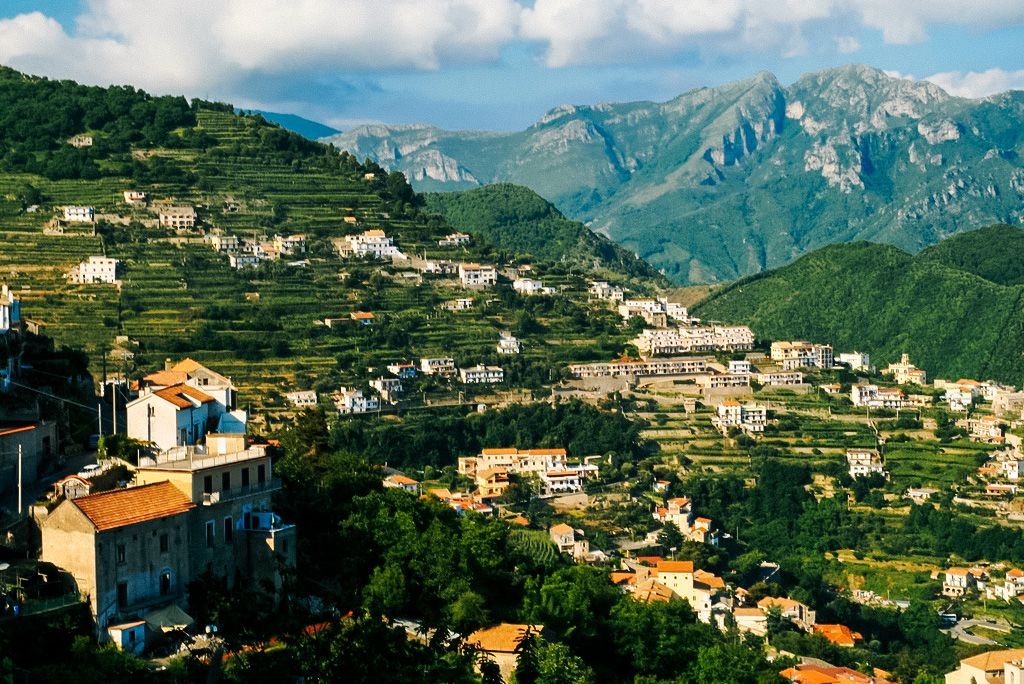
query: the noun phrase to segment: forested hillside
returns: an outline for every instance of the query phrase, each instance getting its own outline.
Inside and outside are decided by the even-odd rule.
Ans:
[[[894,361],[905,351],[933,377],[966,377],[989,378],[1020,385],[1024,379],[1024,285],[1002,285],[999,280],[1017,281],[1019,264],[1004,257],[1020,239],[1020,230],[1003,226],[971,232],[956,237],[954,245],[943,245],[914,256],[890,246],[862,242],[826,247],[805,256],[792,265],[742,280],[715,293],[697,307],[696,314],[708,319],[749,323],[759,337],[766,339],[803,338],[831,342],[839,351],[860,350],[870,352],[877,366]],[[961,268],[960,264],[991,276],[991,280]]]
[[[581,223],[567,219],[557,208],[528,188],[506,183],[500,183],[469,191],[425,194],[427,207],[441,214],[447,221],[458,229],[483,236],[500,248],[519,251],[547,261],[557,261],[585,269],[609,268],[616,272],[647,280],[647,285],[667,283],[657,271],[637,256],[606,238],[590,231]]]

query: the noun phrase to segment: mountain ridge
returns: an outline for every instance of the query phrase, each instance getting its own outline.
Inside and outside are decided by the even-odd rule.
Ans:
[[[825,244],[858,239],[886,242],[916,252],[970,225],[1021,222],[1024,193],[1024,133],[1024,93],[1013,91],[975,100],[951,96],[935,84],[898,79],[866,65],[848,65],[805,75],[786,87],[767,71],[737,82],[691,90],[667,101],[561,105],[551,109],[525,130],[510,133],[445,131],[432,127],[411,131],[377,125],[371,130],[358,128],[326,140],[406,174],[417,188],[429,191],[464,189],[494,182],[510,182],[530,187],[569,216],[642,256],[678,283],[722,282],[787,263],[801,254]]]

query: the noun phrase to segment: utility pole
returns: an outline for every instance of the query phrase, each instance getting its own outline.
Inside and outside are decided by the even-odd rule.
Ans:
[[[17,465],[18,487],[18,503],[17,507],[19,519],[23,511],[23,475],[22,471],[23,463],[23,456],[22,445],[18,444],[18,461]]]
[[[115,380],[113,385],[111,385],[112,393],[112,419],[113,425],[112,434],[117,435],[117,409],[116,405],[117,389],[117,380],[115,375]]]

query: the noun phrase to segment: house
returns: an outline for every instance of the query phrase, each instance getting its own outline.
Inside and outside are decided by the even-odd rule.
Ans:
[[[976,579],[969,569],[960,567],[952,567],[945,570],[942,591],[943,595],[955,598],[964,596],[967,592],[976,588]]]
[[[415,365],[411,363],[395,363],[387,365],[387,370],[400,379],[411,379],[415,378],[417,374],[417,370]]]
[[[970,434],[972,440],[987,443],[998,443],[1002,441],[1004,437],[1004,424],[995,416],[990,415],[979,418],[973,418],[962,421],[958,421],[957,424],[967,429]]]
[[[497,284],[497,271],[495,267],[488,265],[483,265],[476,263],[460,263],[458,266],[458,273],[461,284],[465,287],[488,287]]]
[[[622,287],[610,285],[607,281],[590,281],[588,289],[588,296],[601,300],[609,300],[615,302],[620,302],[624,300],[624,291]]]
[[[186,229],[195,228],[197,221],[197,215],[193,206],[164,206],[159,211],[159,225],[163,227],[177,229]]]
[[[671,482],[667,480],[656,480],[654,483],[652,488],[655,493],[667,493],[671,485]]]
[[[164,370],[144,376],[140,382],[140,392],[168,387],[175,384],[184,383],[201,390],[215,398],[218,406],[213,407],[215,415],[236,410],[237,391],[231,379],[190,358],[186,358],[174,364],[170,359],[165,360]],[[239,431],[218,429],[218,431]]]
[[[919,506],[929,500],[932,495],[937,494],[939,490],[932,488],[909,488],[904,496]]]
[[[781,670],[780,675],[787,681],[796,684],[896,684],[893,680],[889,679],[892,675],[875,667],[871,675],[845,667],[837,667],[820,661],[816,662],[806,662]]]
[[[510,681],[512,674],[516,671],[520,643],[528,632],[540,636],[543,631],[543,626],[522,624],[502,623],[494,626],[478,630],[470,634],[464,641],[467,646],[475,649],[488,659],[493,661],[498,665],[502,681]],[[473,666],[479,671],[479,664]]]
[[[420,361],[420,370],[425,375],[438,375],[442,377],[450,377],[455,375],[458,371],[455,365],[454,359],[450,357],[438,357],[436,358],[422,358]]]
[[[831,346],[803,341],[777,341],[772,343],[770,351],[770,358],[781,366],[783,370],[789,371],[804,367],[813,367],[823,369],[830,369],[833,365],[833,350]]]
[[[68,139],[67,142],[70,146],[81,149],[82,148],[87,148],[93,146],[94,142],[93,136],[85,134],[77,134]]]
[[[476,493],[479,498],[486,499],[501,496],[510,485],[509,472],[507,468],[503,467],[495,467],[478,470],[475,474],[474,479],[476,486]]]
[[[925,371],[914,366],[910,361],[909,354],[903,353],[898,363],[893,363],[881,371],[883,375],[891,375],[895,383],[901,385],[912,384],[923,385],[927,384],[926,375]]]
[[[728,366],[728,373],[732,375],[750,375],[752,371],[752,364],[746,360],[730,360]]]
[[[542,281],[523,278],[517,278],[512,285],[514,290],[520,294],[527,296],[536,295],[552,295],[556,293],[556,289],[551,287],[544,286]]]
[[[229,266],[237,270],[248,268],[257,268],[267,257],[262,251],[258,253],[228,254]]]
[[[458,473],[473,478],[480,469],[503,468],[514,474],[538,476],[553,471],[568,470],[566,449],[560,448],[534,449],[521,450],[514,448],[485,448],[476,456],[458,457]]]
[[[123,197],[126,204],[133,206],[146,206],[148,199],[146,192],[135,190],[125,190],[123,193]]]
[[[187,384],[180,383],[143,394],[127,404],[128,436],[154,445],[162,450],[180,446],[200,444],[210,428],[213,417],[210,405],[217,403],[215,398]]]
[[[798,601],[783,597],[764,597],[757,604],[758,608],[767,613],[774,609],[778,609],[782,617],[789,620],[804,631],[811,631],[816,621],[816,613],[807,606]]]
[[[76,284],[91,284],[98,283],[115,284],[118,280],[121,268],[121,263],[118,259],[101,256],[90,256],[69,272],[69,282]]]
[[[972,390],[958,385],[947,386],[943,398],[948,404],[950,410],[957,412],[967,412],[973,407],[974,401],[974,394]]]
[[[336,242],[336,248],[343,257],[383,259],[396,258],[403,259],[407,258],[394,244],[393,239],[387,236],[383,230],[372,229],[364,231],[362,234],[345,236],[340,242]]]
[[[475,302],[474,298],[456,298],[458,299],[448,300],[439,305],[441,309],[451,311],[465,311],[473,308]]]
[[[522,347],[521,342],[509,332],[505,331],[500,333],[497,345],[497,352],[500,354],[517,354],[521,353]]]
[[[1024,595],[1024,572],[1016,567],[1007,571],[1005,575],[1003,584],[990,587],[986,593],[989,597],[999,598],[1008,602]]]
[[[87,478],[74,474],[65,477],[53,483],[53,494],[54,500],[65,499],[73,499],[82,496],[86,496],[92,493],[93,483]]]
[[[839,395],[841,392],[841,385],[833,383],[831,384],[827,384],[821,385],[821,388],[824,393],[828,395]]]
[[[732,613],[733,619],[738,630],[742,633],[751,633],[761,637],[767,636],[767,614],[759,608],[755,607],[734,607]]]
[[[401,489],[412,494],[419,495],[421,487],[419,482],[400,473],[396,473],[388,476],[382,481],[385,488],[396,488]]]
[[[816,624],[813,629],[814,633],[822,636],[835,645],[848,648],[852,648],[863,641],[863,636],[859,633],[842,624]]]
[[[135,621],[109,626],[107,632],[111,641],[118,650],[125,651],[137,656],[141,655],[145,647],[146,621],[142,620]]]
[[[21,482],[34,482],[40,474],[40,466],[55,454],[58,447],[57,423],[52,421],[27,422],[0,423],[0,495],[15,492],[19,481],[19,455],[20,453]]]
[[[872,372],[875,368],[871,365],[870,356],[868,353],[853,351],[855,352],[840,353],[836,359],[839,363],[848,365],[850,370],[855,372],[857,371]]]
[[[287,393],[285,397],[291,405],[298,408],[311,407],[318,405],[318,396],[316,391],[312,390],[306,391],[296,391]]]
[[[685,354],[712,351],[724,351],[728,352],[747,351],[753,348],[754,336],[748,326],[695,326],[685,325],[674,329],[649,329],[642,331],[640,335],[632,341],[643,355],[651,356]]]
[[[766,370],[758,369],[760,371],[754,375],[754,379],[760,384],[764,386],[785,386],[800,385],[804,383],[804,377],[802,372],[798,371],[788,371],[774,370],[770,371]]]
[[[291,235],[285,236],[279,235],[275,235],[273,239],[273,248],[274,252],[278,257],[285,256],[292,256],[305,254],[307,250],[307,243],[305,235]]]
[[[584,560],[589,552],[589,543],[585,538],[583,532],[563,523],[552,526],[549,530],[549,534],[558,549],[560,553],[564,553],[569,555],[577,562]]]
[[[767,423],[767,408],[753,403],[742,404],[733,400],[725,400],[718,407],[717,416],[711,421],[724,435],[731,427],[736,427],[749,434],[758,434],[763,432]]]
[[[500,383],[504,381],[504,372],[501,367],[479,364],[472,367],[459,369],[459,374],[461,382],[465,384],[489,384]]]
[[[237,235],[214,234],[207,234],[204,239],[210,242],[212,247],[215,251],[230,254],[236,254],[242,250],[242,243],[240,239]]]
[[[575,493],[583,491],[583,481],[584,477],[579,470],[567,469],[569,470],[554,470],[539,474],[542,495],[550,495],[570,493]]]
[[[1020,684],[1024,679],[1024,648],[989,651],[961,660],[958,669],[945,675],[945,684]]]
[[[65,206],[63,209],[63,220],[70,223],[93,223],[95,220],[95,211],[93,207],[83,206]]]
[[[20,329],[21,319],[21,302],[18,296],[5,284],[0,287],[0,337],[12,330]]]
[[[864,384],[852,385],[851,392],[851,400],[855,406],[875,408],[897,409],[902,408],[904,401],[904,393],[897,388],[881,388],[876,385]]]
[[[872,449],[846,449],[846,456],[850,476],[854,478],[870,475],[876,473],[887,476],[882,457],[879,451]]]
[[[360,390],[341,387],[334,396],[335,405],[339,413],[343,415],[379,411],[380,407],[380,401],[378,397],[371,395],[367,396]]]
[[[184,602],[186,587],[192,576],[190,572],[188,515],[196,506],[189,497],[168,481],[139,486],[64,500],[47,516],[40,521],[42,536],[42,559],[66,570],[75,578],[79,592],[88,599],[100,641],[108,638],[107,627],[125,622],[123,617],[163,604]]]
[[[459,265],[453,261],[447,260],[426,260],[421,267],[421,271],[425,274],[432,275],[453,275],[459,273]]]
[[[469,243],[471,239],[470,235],[459,232],[449,234],[443,238],[438,240],[438,246],[444,247],[447,246],[457,246],[467,244]]]
[[[397,378],[383,377],[383,376],[370,381],[370,387],[378,392],[383,399],[390,403],[395,403],[404,391],[401,379]]]
[[[637,360],[623,360],[601,363],[569,364],[569,371],[575,378],[584,379],[620,377],[636,377],[678,375],[699,375],[707,372],[709,360],[704,357],[680,357],[680,358]]]
[[[375,315],[371,312],[355,311],[350,313],[350,319],[361,325],[366,326],[372,325],[375,320]]]
[[[694,565],[692,561],[671,561],[661,560],[656,564],[657,581],[672,591],[674,595],[689,602],[691,607],[702,622],[709,622],[711,618],[711,608],[717,589],[695,579]]]

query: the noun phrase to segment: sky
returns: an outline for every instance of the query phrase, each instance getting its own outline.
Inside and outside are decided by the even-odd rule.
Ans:
[[[134,0],[0,0],[0,64],[33,74],[99,85],[130,84],[156,94],[176,94],[229,102],[239,107],[297,114],[342,129],[365,123],[430,123],[449,129],[519,130],[557,105],[639,100],[665,101],[691,89],[743,79],[768,69],[787,85],[806,73],[853,62],[867,64],[902,77],[931,80],[957,96],[981,97],[1024,85],[1024,0]]]

